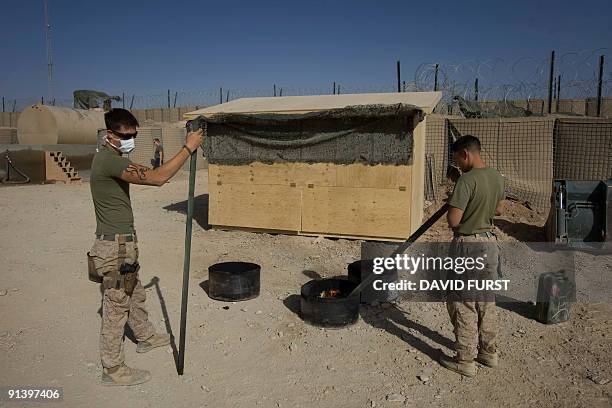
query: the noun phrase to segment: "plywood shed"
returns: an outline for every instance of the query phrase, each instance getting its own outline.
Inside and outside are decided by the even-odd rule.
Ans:
[[[209,164],[209,223],[218,228],[290,233],[294,234],[384,240],[404,240],[421,225],[423,215],[425,128],[427,114],[431,113],[441,97],[441,92],[421,92],[417,93],[394,93],[246,98],[187,113],[186,120],[203,116],[209,124],[204,148]]]

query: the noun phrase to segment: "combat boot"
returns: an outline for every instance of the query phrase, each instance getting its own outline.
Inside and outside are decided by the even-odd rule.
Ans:
[[[170,344],[171,339],[170,334],[164,333],[162,334],[155,334],[148,339],[143,341],[139,342],[135,351],[139,353],[144,353],[149,351],[155,348],[165,346]]]
[[[103,368],[102,377],[102,385],[111,386],[130,386],[144,383],[150,380],[151,376],[149,371],[131,368],[123,364],[112,368]]]
[[[479,350],[476,360],[478,362],[481,364],[491,368],[494,368],[498,366],[498,357],[497,353],[487,353]]]
[[[445,356],[441,356],[439,360],[440,363],[443,367],[467,377],[474,377],[476,374],[476,365],[474,361],[459,361],[456,357],[452,358]]]

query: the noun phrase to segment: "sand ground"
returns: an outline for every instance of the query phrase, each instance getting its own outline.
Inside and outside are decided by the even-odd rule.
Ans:
[[[87,181],[79,185],[31,185],[0,188],[0,296],[0,386],[63,387],[64,400],[54,406],[206,407],[503,407],[612,407],[612,383],[596,384],[612,377],[611,302],[575,303],[571,321],[550,327],[533,321],[528,303],[499,307],[501,367],[494,370],[480,367],[476,378],[467,379],[441,368],[435,360],[440,352],[450,353],[452,332],[444,304],[402,301],[378,306],[362,306],[360,322],[348,328],[329,331],[304,324],[295,313],[299,286],[311,279],[302,272],[309,269],[323,276],[343,275],[347,264],[359,258],[361,242],[207,229],[206,173],[199,173],[197,183],[197,216],[194,226],[185,375],[176,375],[175,356],[171,347],[136,355],[134,342],[125,338],[127,364],[152,371],[153,379],[145,385],[127,388],[101,387],[98,348],[100,288],[86,279],[86,253],[92,245],[95,222]],[[171,330],[178,339],[187,175],[183,172],[162,188],[132,186],[132,199],[139,238],[141,278],[147,289],[150,318],[159,331]],[[261,296],[241,303],[224,303],[210,299],[201,286],[210,264],[228,260],[252,261],[262,265]],[[526,230],[540,235],[541,216],[512,205],[505,220],[500,221],[506,240],[516,240]],[[423,239],[434,240],[449,237],[441,222]],[[608,258],[602,266],[612,274],[612,264]],[[11,401],[5,406],[32,406]]]

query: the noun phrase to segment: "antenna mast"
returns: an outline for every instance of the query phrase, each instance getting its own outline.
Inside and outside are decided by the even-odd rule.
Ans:
[[[51,26],[50,22],[49,13],[48,1],[44,0],[44,16],[45,22],[46,44],[47,61],[48,81],[48,92],[47,96],[49,104],[53,103],[53,62],[52,55],[51,32]]]

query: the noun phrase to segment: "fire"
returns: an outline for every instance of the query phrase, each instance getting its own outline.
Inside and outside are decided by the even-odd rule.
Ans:
[[[320,297],[323,298],[332,298],[339,297],[341,293],[341,290],[336,288],[328,290],[326,290],[321,292]]]

